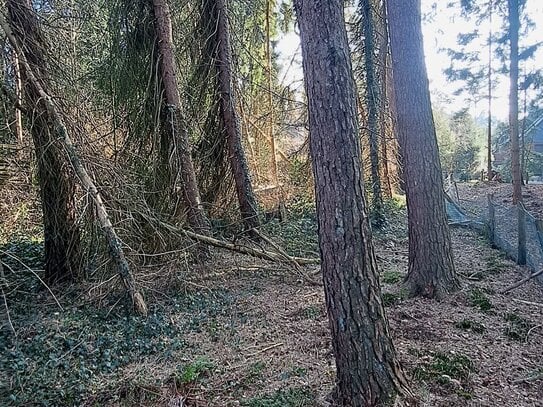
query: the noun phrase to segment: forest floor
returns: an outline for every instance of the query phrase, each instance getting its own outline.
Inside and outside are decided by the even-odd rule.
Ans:
[[[13,333],[4,311],[0,337],[0,405],[101,406],[225,406],[280,407],[327,406],[326,397],[333,387],[334,366],[322,289],[304,282],[292,268],[215,250],[211,262],[189,266],[190,272],[173,272],[170,283],[154,288],[149,317],[144,319],[131,315],[114,302],[99,307],[77,288],[58,293],[62,311],[45,291],[36,291],[37,283],[20,287],[17,297],[7,295]],[[462,289],[441,301],[408,298],[402,284],[407,264],[407,236],[404,210],[399,210],[385,229],[375,233],[375,246],[380,268],[384,300],[397,350],[422,406],[543,406],[543,288],[532,280],[507,294],[498,293],[522,278],[527,272],[490,247],[484,238],[467,229],[453,228],[452,234],[456,266],[462,281]],[[307,214],[284,223],[270,222],[264,231],[294,254],[306,256],[317,250],[315,218]],[[24,253],[33,253],[31,244]]]

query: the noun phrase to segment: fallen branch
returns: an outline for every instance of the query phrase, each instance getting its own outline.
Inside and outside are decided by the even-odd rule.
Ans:
[[[285,260],[283,255],[271,252],[238,245],[210,237],[198,234],[194,232],[186,230],[182,231],[190,238],[210,245],[216,247],[249,255],[255,257],[276,262],[280,262]],[[320,260],[307,258],[291,257],[291,259],[295,261],[300,265],[320,264]]]
[[[252,230],[263,240],[272,246],[280,255],[284,257],[284,259],[293,265],[295,270],[302,276],[305,280],[314,285],[322,285],[319,281],[315,280],[304,272],[298,261],[293,257],[289,255],[286,251],[273,241],[269,238],[256,229]]]
[[[89,193],[92,198],[98,218],[108,245],[110,256],[115,264],[124,286],[131,298],[134,307],[139,314],[145,316],[147,315],[147,308],[142,295],[136,288],[133,276],[121,245],[121,242],[114,229],[100,194],[96,186],[83,165],[69,136],[61,114],[57,110],[50,96],[35,75],[17,39],[13,33],[3,14],[0,13],[0,24],[12,46],[16,50],[25,69],[28,80],[35,88],[42,99],[45,107],[59,140],[67,152],[68,158],[84,189]]]
[[[539,271],[535,273],[534,273],[520,281],[505,289],[501,291],[500,290],[500,294],[504,294],[509,292],[516,288],[517,288],[522,285],[534,278],[542,274],[543,274],[543,269]]]

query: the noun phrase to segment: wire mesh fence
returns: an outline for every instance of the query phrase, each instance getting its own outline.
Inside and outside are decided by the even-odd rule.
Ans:
[[[522,204],[511,206],[507,206],[497,203],[490,194],[488,197],[488,211],[485,215],[483,220],[487,227],[487,231],[491,242],[520,264],[525,264],[535,271],[540,271],[543,267],[543,222],[528,212]],[[519,228],[519,221],[525,225],[525,229]],[[543,283],[543,277],[539,280]]]

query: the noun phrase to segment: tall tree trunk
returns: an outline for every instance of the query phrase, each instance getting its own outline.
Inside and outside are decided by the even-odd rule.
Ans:
[[[364,60],[366,80],[366,102],[368,110],[368,123],[371,170],[372,192],[372,216],[376,225],[380,225],[384,221],[382,189],[380,176],[379,137],[379,116],[380,88],[377,82],[378,75],[375,60],[375,17],[372,8],[372,0],[360,0],[359,7],[361,12],[364,36]]]
[[[272,89],[273,91],[272,82],[272,66],[271,43],[271,24],[272,4],[272,0],[267,0],[266,5],[266,55],[267,65],[268,97],[269,119],[268,126],[268,136],[270,144],[270,154],[272,178],[272,182],[276,187],[278,184],[278,171],[277,164],[276,147],[274,129],[274,110]]]
[[[153,0],[155,23],[159,54],[159,65],[165,105],[163,116],[161,139],[161,153],[163,161],[162,165],[173,167],[166,171],[169,184],[175,188],[179,185],[177,181],[179,171],[181,198],[186,207],[187,219],[190,226],[201,233],[209,233],[209,224],[202,205],[191,155],[188,132],[181,117],[181,101],[176,76],[177,71],[174,50],[171,17],[167,0]]]
[[[520,25],[519,16],[519,7],[518,0],[508,0],[508,10],[510,50],[510,68],[509,72],[510,80],[509,109],[509,130],[511,146],[511,158],[513,185],[513,203],[516,204],[522,201],[522,190],[520,168],[519,126],[518,119],[518,82],[519,72],[518,49],[519,29]]]
[[[374,254],[361,174],[361,161],[357,118],[355,89],[344,17],[342,0],[330,0],[326,2],[296,0],[295,4],[301,36],[304,76],[309,107],[310,145],[316,192],[319,239],[325,294],[337,371],[337,403],[342,406],[354,407],[383,405],[391,400],[396,392],[407,387],[393,347],[382,302],[376,262]]]
[[[383,190],[386,197],[391,198],[393,193],[389,157],[390,154],[387,142],[387,126],[388,122],[387,117],[388,110],[387,99],[388,75],[388,60],[389,50],[388,31],[386,13],[386,3],[382,1],[379,7],[379,17],[375,20],[379,22],[380,30],[378,30],[379,36],[379,45],[378,54],[380,78],[381,79],[380,88],[380,113],[379,117],[380,125],[381,157],[380,163],[382,170],[382,175],[381,179],[383,184]]]
[[[420,295],[428,297],[438,297],[459,287],[459,283],[454,268],[450,236],[446,215],[442,174],[432,113],[428,81],[423,50],[420,0],[388,0],[389,27],[391,40],[393,75],[397,114],[398,135],[404,166],[408,212],[409,242],[409,268],[406,282],[412,295]]]
[[[249,172],[246,158],[242,143],[239,118],[235,108],[235,96],[233,86],[230,35],[226,0],[216,0],[218,48],[217,63],[219,78],[219,84],[221,100],[221,115],[227,139],[230,166],[233,174],[242,218],[245,225],[249,230],[259,226],[259,222],[256,201]]]
[[[487,145],[487,177],[488,181],[492,181],[492,62],[493,58],[492,53],[492,33],[493,9],[492,0],[489,3],[489,23],[490,25],[488,41],[488,102]]]
[[[75,186],[69,165],[64,158],[64,153],[55,140],[58,136],[50,124],[45,102],[35,85],[28,80],[29,73],[26,67],[18,63],[23,86],[22,93],[29,112],[28,120],[32,124],[31,131],[36,155],[44,228],[45,258],[45,280],[50,283],[72,281],[76,279],[80,265],[80,232],[76,222],[75,197]],[[14,52],[18,59],[25,59],[30,67],[36,71],[45,86],[49,82],[46,62],[41,48],[45,43],[35,13],[29,0],[8,0],[6,4],[11,28],[14,36],[20,45],[19,49],[14,45]]]

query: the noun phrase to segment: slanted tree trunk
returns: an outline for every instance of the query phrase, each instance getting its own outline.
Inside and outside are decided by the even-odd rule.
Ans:
[[[19,62],[24,58],[40,77],[45,87],[48,82],[47,66],[41,47],[45,44],[36,17],[29,0],[8,0],[6,4],[13,36],[19,40],[20,48],[13,45],[19,71],[17,81],[25,82],[21,90],[27,108],[36,157],[44,228],[45,262],[45,280],[50,283],[75,281],[80,267],[80,232],[77,226],[74,195],[75,186],[71,172],[62,150],[55,140],[58,136],[50,124],[45,102],[34,84],[28,80],[28,69]]]
[[[192,160],[188,132],[182,120],[181,102],[176,75],[177,70],[174,52],[171,16],[167,0],[153,0],[155,20],[155,29],[158,41],[159,61],[159,66],[165,106],[162,120],[161,147],[162,165],[170,165],[169,171],[165,171],[168,183],[175,188],[180,184],[181,199],[184,204],[189,225],[194,229],[205,234],[209,233],[209,224],[202,205],[196,179],[195,171]]]
[[[366,80],[366,102],[368,113],[369,151],[371,166],[372,198],[372,214],[375,225],[381,225],[384,220],[382,191],[380,175],[379,132],[380,85],[376,82],[378,77],[375,59],[375,17],[372,8],[372,0],[361,0],[359,6],[362,17],[363,30],[364,34],[364,61]]]
[[[412,295],[420,295],[428,297],[438,297],[459,287],[459,283],[454,268],[450,236],[446,215],[442,174],[432,113],[428,81],[423,51],[420,0],[388,0],[389,29],[391,40],[392,64],[396,106],[398,135],[404,166],[408,212],[409,244],[409,267],[406,282]]]
[[[242,218],[246,228],[251,229],[259,226],[257,206],[242,141],[238,114],[235,109],[235,92],[233,86],[230,33],[226,0],[216,0],[218,48],[217,53],[217,65],[219,76],[219,83],[221,102],[221,115],[227,139],[230,166],[234,179]]]
[[[148,312],[142,296],[137,290],[119,239],[112,225],[97,188],[79,159],[72,141],[68,133],[62,117],[55,106],[48,92],[48,74],[43,55],[44,43],[32,6],[25,0],[7,0],[7,5],[11,26],[5,21],[4,17],[0,14],[0,24],[8,39],[20,57],[22,77],[25,83],[25,95],[38,114],[45,131],[35,138],[36,150],[48,155],[48,150],[52,149],[59,154],[53,158],[59,161],[65,151],[71,166],[75,172],[85,190],[89,193],[94,203],[94,207],[109,248],[110,255],[114,263],[137,312],[145,316]],[[45,224],[45,228],[50,227],[52,231],[65,232],[62,225],[52,225]],[[37,146],[42,140],[43,133],[48,135],[49,146]],[[72,177],[67,175],[61,181],[70,183],[73,189]],[[75,204],[72,190],[70,209],[75,213]],[[45,192],[54,195],[59,192],[46,187]],[[57,198],[57,202],[64,211],[66,204]],[[64,239],[64,236],[49,236],[50,240]],[[65,247],[67,253],[73,256],[73,248]],[[77,237],[79,245],[79,232],[76,227]],[[47,255],[47,233],[46,235],[46,257]],[[35,71],[42,77],[36,77]],[[74,260],[65,254],[69,260]],[[40,65],[35,64],[39,61]]]
[[[396,392],[405,388],[405,381],[391,340],[382,302],[377,267],[373,249],[362,180],[356,104],[356,95],[344,18],[342,0],[331,0],[324,2],[296,0],[295,4],[301,36],[304,76],[309,107],[310,149],[315,180],[320,251],[325,293],[337,371],[336,381],[337,385],[336,404],[353,407],[384,405],[392,400]]]

